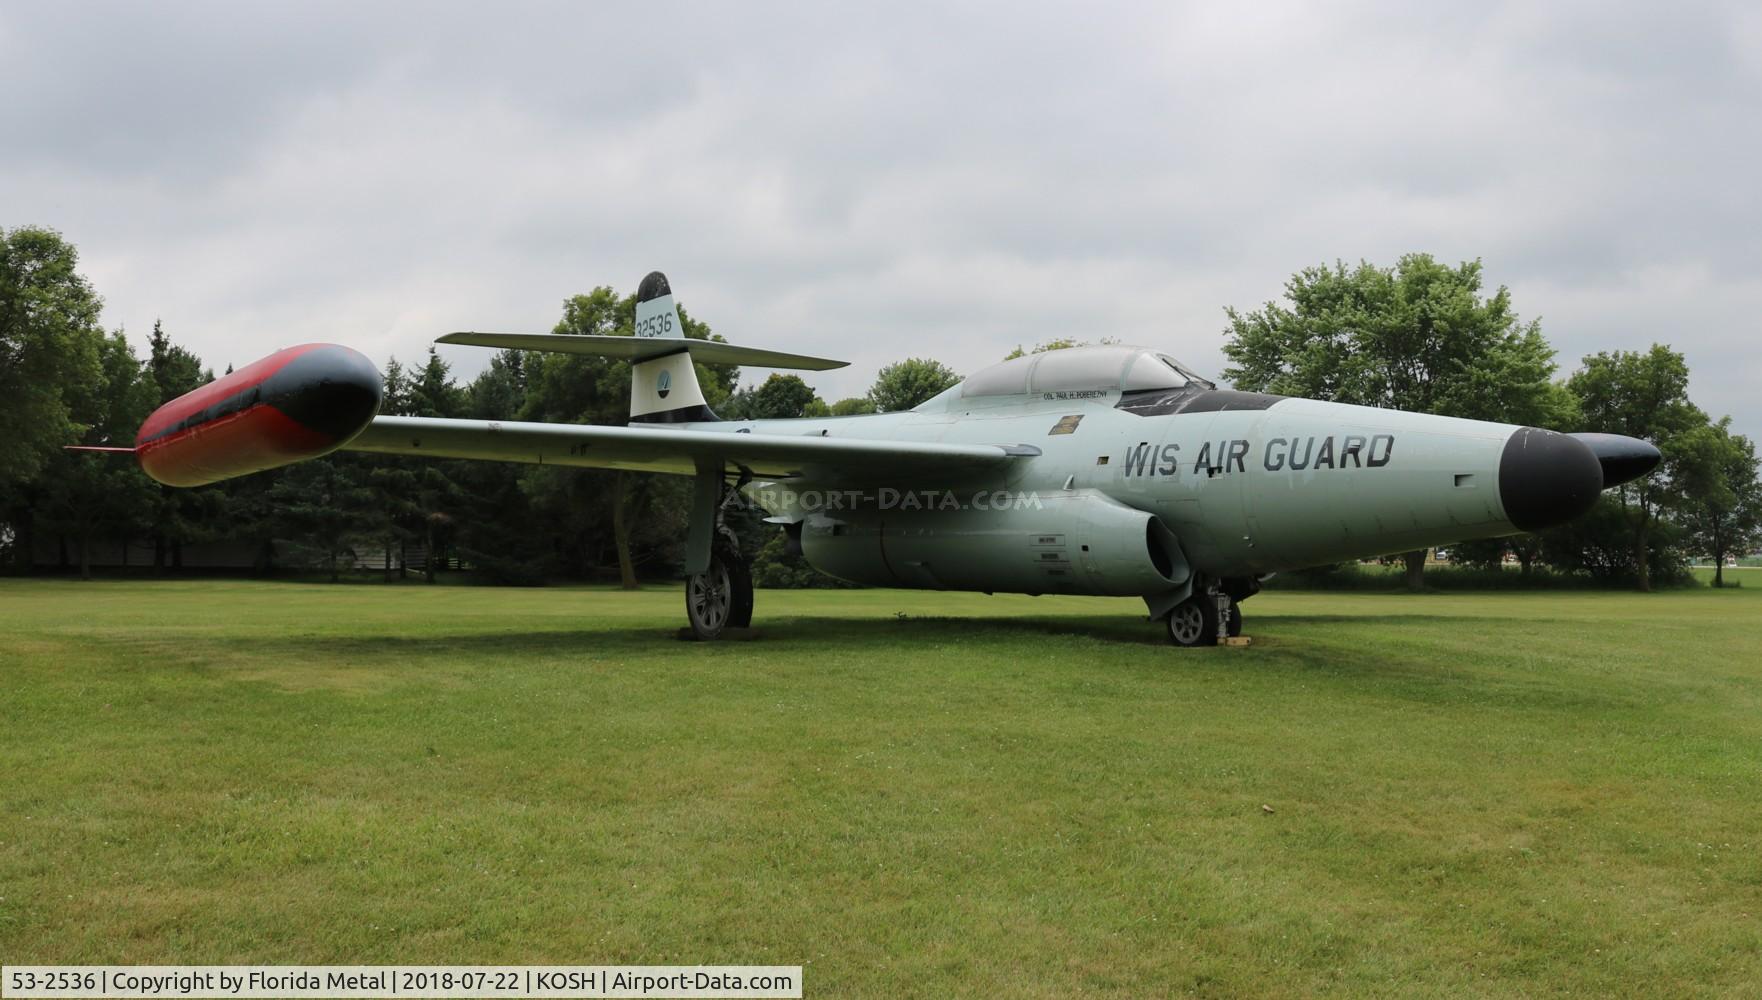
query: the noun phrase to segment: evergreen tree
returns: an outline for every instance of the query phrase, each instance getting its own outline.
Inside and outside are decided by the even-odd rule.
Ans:
[[[524,361],[521,351],[500,351],[491,358],[489,365],[465,389],[463,410],[466,415],[474,419],[493,420],[513,420],[525,402]]]
[[[218,498],[225,494],[213,488],[190,490],[157,485],[152,505],[151,524],[155,571],[164,571],[169,556],[173,567],[182,568],[182,544],[204,533],[204,523],[213,517]],[[204,372],[200,360],[190,351],[173,343],[164,330],[161,320],[156,319],[149,340],[149,355],[146,363],[147,377],[152,381],[159,406],[213,380],[212,372]]]
[[[382,398],[379,413],[390,416],[404,416],[413,415],[411,380],[401,364],[394,356],[389,358],[382,372]]]
[[[148,372],[156,387],[159,405],[190,392],[213,378],[211,373],[204,373],[199,359],[190,351],[172,343],[168,335],[164,333],[161,320],[156,319],[149,340]]]
[[[318,557],[314,561],[326,568],[331,582],[338,582],[343,559],[355,555],[357,543],[374,540],[376,510],[372,493],[362,481],[362,470],[345,456],[331,456],[285,467],[268,491],[279,536],[287,538],[298,552]]]
[[[421,506],[418,499],[419,476],[408,460],[400,457],[379,455],[350,456],[360,461],[364,471],[363,481],[371,496],[365,532],[377,540],[382,550],[385,580],[392,580],[394,573],[400,580],[407,575],[408,542],[420,536],[422,527]]]
[[[458,417],[463,409],[464,395],[452,379],[450,364],[440,357],[432,344],[428,349],[426,362],[412,380],[409,387],[409,410],[411,415],[422,417]]]

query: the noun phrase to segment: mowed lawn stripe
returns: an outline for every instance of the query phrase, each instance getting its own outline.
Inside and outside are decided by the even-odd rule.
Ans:
[[[1172,650],[1133,601],[869,591],[761,592],[755,641],[710,646],[677,641],[679,592],[276,583],[0,581],[0,952],[8,962],[803,963],[818,995],[1155,993],[1740,993],[1762,980],[1762,642],[1762,589],[1719,592],[1377,595],[1267,592],[1246,605],[1253,648]]]

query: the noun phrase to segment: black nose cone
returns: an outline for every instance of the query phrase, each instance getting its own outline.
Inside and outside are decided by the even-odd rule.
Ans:
[[[341,442],[353,437],[374,417],[381,402],[383,390],[379,373],[370,360],[352,349],[338,345],[326,344],[315,346],[292,360],[263,382],[263,400],[301,424]]]
[[[1652,471],[1661,461],[1662,456],[1659,450],[1650,443],[1640,439],[1622,435],[1595,433],[1575,433],[1570,436],[1586,444],[1597,457],[1602,467],[1604,488],[1622,484],[1641,477]]]
[[[1533,531],[1571,521],[1590,510],[1603,487],[1603,466],[1590,446],[1572,436],[1534,428],[1521,428],[1510,436],[1502,454],[1498,476],[1500,496],[1509,522],[1521,530]]]

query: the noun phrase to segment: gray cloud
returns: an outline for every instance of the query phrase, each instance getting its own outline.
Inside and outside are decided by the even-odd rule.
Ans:
[[[815,378],[828,397],[860,392],[880,363],[916,353],[972,370],[1019,344],[1072,335],[1155,343],[1205,369],[1219,368],[1223,306],[1257,306],[1302,265],[1427,250],[1450,260],[1479,256],[1526,316],[1539,315],[1568,368],[1585,352],[1668,342],[1689,354],[1698,402],[1759,436],[1762,211],[1754,181],[1762,161],[1762,17],[1745,5],[1484,5],[1441,12],[1408,5],[1327,6],[966,7],[441,5],[14,5],[0,10],[0,224],[53,224],[78,243],[113,322],[143,335],[155,316],[215,365],[241,364],[280,345],[322,338],[410,358],[446,329],[548,330],[565,295],[607,282],[627,290],[649,268],[667,269],[687,306],[735,341],[849,356],[853,369]],[[483,360],[462,348],[448,354],[467,373]]]

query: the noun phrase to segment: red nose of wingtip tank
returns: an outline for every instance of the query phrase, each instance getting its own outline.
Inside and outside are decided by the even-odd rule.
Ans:
[[[165,404],[148,418],[136,436],[136,455],[143,470],[160,483],[183,487],[203,485],[324,455],[346,444],[373,419],[382,399],[382,385],[377,370],[365,356],[349,348],[332,344],[309,344],[282,350]]]

